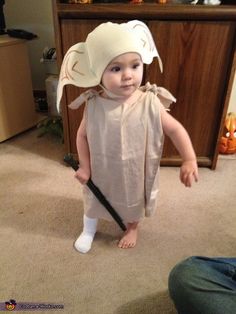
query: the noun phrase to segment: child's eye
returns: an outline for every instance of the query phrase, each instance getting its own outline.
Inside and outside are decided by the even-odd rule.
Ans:
[[[112,72],[116,72],[120,71],[120,67],[119,66],[115,66],[111,68],[111,70]]]
[[[133,69],[135,69],[139,67],[140,65],[140,63],[136,63],[133,65]]]

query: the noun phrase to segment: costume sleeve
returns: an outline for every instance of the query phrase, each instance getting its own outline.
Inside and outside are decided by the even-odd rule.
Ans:
[[[83,103],[88,101],[90,99],[96,95],[98,95],[98,92],[96,90],[90,89],[88,90],[83,93],[68,105],[69,108],[72,109],[78,109]]]
[[[171,104],[171,103],[176,102],[176,98],[166,89],[162,87],[159,87],[155,84],[151,84],[148,82],[144,85],[146,86],[142,86],[140,89],[145,92],[145,91],[149,91],[154,93],[160,100],[163,105],[168,111]]]

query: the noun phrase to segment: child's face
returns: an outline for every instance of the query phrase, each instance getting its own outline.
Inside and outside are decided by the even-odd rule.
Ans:
[[[102,83],[105,88],[109,91],[121,97],[127,97],[131,96],[136,89],[140,87],[142,81],[143,71],[143,63],[139,54],[135,53],[125,53],[112,60],[105,70],[102,77]]]

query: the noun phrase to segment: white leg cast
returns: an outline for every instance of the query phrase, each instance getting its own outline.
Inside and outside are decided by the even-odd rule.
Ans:
[[[96,232],[97,228],[98,219],[90,218],[85,215],[83,217],[84,228],[83,226],[83,231],[77,240],[75,241],[74,246],[76,250],[82,253],[87,253],[91,248],[94,236]]]

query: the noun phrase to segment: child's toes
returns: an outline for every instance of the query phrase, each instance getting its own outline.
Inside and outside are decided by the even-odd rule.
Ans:
[[[121,240],[120,240],[118,244],[118,247],[121,248],[123,247],[123,242],[125,241]]]
[[[123,241],[121,249],[122,248],[126,248],[124,249],[128,248],[128,243],[125,241]]]
[[[119,241],[118,247],[121,248],[127,248],[128,246],[126,245],[128,245],[126,241],[122,239],[122,240]]]
[[[129,244],[129,248],[133,248],[135,246],[135,242],[134,244],[133,242]]]

